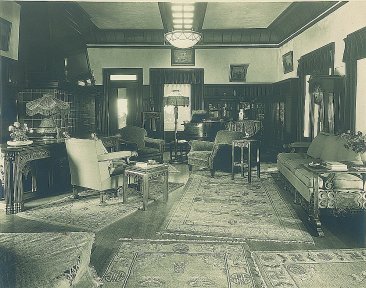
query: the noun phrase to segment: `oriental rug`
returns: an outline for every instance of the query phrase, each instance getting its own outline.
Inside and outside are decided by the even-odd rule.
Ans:
[[[160,234],[174,238],[181,236],[185,239],[193,237],[207,238],[218,240],[232,240],[236,241],[249,240],[291,242],[301,242],[314,244],[312,237],[307,231],[292,209],[281,196],[280,189],[272,175],[264,172],[260,179],[254,177],[251,184],[238,175],[233,181],[229,173],[217,173],[214,178],[200,174],[192,174],[185,187],[183,196],[173,209]]]
[[[107,288],[136,287],[177,287],[181,288],[200,287],[229,287],[234,288],[239,287],[243,288],[256,287],[262,287],[262,281],[257,272],[251,267],[254,267],[250,254],[244,245],[212,242],[203,242],[164,240],[142,240],[121,239],[121,245],[109,264],[102,278],[103,286]]]
[[[287,287],[310,288],[317,287],[340,288],[366,287],[366,249],[330,249],[328,250],[314,250],[292,251],[253,252],[252,255],[266,284],[267,287]]]
[[[94,241],[94,234],[86,232],[69,232],[67,233],[0,233],[0,287],[12,287],[21,288],[44,287],[54,288],[67,287],[99,287],[101,283],[96,274],[93,268],[89,266],[92,246]]]
[[[89,231],[96,232],[117,221],[135,212],[141,208],[142,204],[142,195],[134,189],[129,188],[127,203],[123,203],[121,198],[115,197],[111,197],[107,200],[105,205],[100,205],[99,191],[89,190],[79,193],[80,199],[74,199],[71,195],[53,202],[38,206],[17,214],[17,216],[33,220],[76,228],[85,231]],[[149,203],[162,198],[162,194],[159,189],[161,185],[150,185]],[[183,186],[183,183],[175,183],[169,182],[169,193]]]

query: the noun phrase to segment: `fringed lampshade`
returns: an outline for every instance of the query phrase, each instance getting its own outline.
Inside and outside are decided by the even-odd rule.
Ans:
[[[59,115],[64,115],[70,112],[70,104],[54,97],[52,94],[44,94],[42,97],[26,103],[26,113],[30,116],[34,116],[35,114],[39,114],[45,116],[49,116],[44,118],[43,118],[37,130],[37,132],[44,135],[44,138],[54,138],[50,135],[57,133],[57,129],[56,124],[52,116]]]

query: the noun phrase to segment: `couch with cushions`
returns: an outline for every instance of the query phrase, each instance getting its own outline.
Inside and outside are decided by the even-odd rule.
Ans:
[[[310,144],[306,152],[298,153],[279,153],[277,157],[277,164],[279,171],[291,185],[295,194],[295,203],[299,199],[304,200],[308,208],[310,219],[312,219],[319,233],[322,234],[319,213],[319,208],[327,208],[339,211],[361,210],[366,208],[366,195],[364,189],[364,185],[363,176],[356,171],[349,170],[350,173],[329,171],[329,173],[316,173],[306,167],[311,163],[323,163],[327,161],[333,161],[344,162],[350,167],[354,167],[363,164],[360,155],[346,148],[344,139],[341,136],[324,133],[320,133]],[[291,148],[298,149],[301,145],[296,144]]]

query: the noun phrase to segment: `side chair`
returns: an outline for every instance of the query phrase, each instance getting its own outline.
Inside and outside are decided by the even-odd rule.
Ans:
[[[192,167],[195,166],[209,168],[211,173],[211,177],[213,177],[215,173],[215,170],[224,170],[230,171],[231,167],[232,143],[233,140],[239,140],[245,138],[245,133],[237,131],[221,130],[217,132],[214,142],[209,141],[195,140],[190,141],[191,150],[188,154],[188,159],[189,171],[192,171]]]

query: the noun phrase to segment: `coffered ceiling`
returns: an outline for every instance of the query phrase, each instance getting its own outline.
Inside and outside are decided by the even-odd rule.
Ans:
[[[197,46],[204,48],[230,46],[239,46],[278,47],[284,43],[341,6],[347,2],[327,1],[281,2],[250,2],[246,1],[226,2],[213,2],[196,2],[195,17],[193,28],[202,32],[203,38]],[[96,28],[94,32],[87,36],[88,46],[166,46],[164,39],[164,33],[172,29],[171,12],[171,2],[148,2],[120,2],[78,2],[79,6],[84,10]]]

